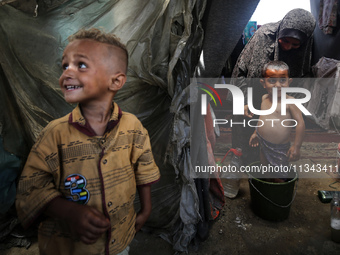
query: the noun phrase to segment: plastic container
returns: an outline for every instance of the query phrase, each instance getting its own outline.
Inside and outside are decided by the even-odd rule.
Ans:
[[[318,196],[321,202],[325,203],[329,203],[331,202],[334,195],[334,193],[336,193],[340,194],[340,191],[332,191],[318,190]]]
[[[240,179],[235,176],[232,173],[231,175],[233,176],[228,177],[224,182],[223,186],[224,190],[224,196],[228,197],[229,198],[235,198],[237,195],[239,191],[240,183]]]
[[[294,201],[297,189],[298,176],[296,172],[296,177],[287,182],[278,183],[268,182],[250,176],[249,181],[250,192],[251,198],[251,204],[253,212],[260,217],[266,220],[273,221],[283,221],[289,217],[290,209],[291,205]],[[256,162],[255,165],[260,163]]]
[[[225,196],[229,198],[235,198],[237,195],[239,191],[240,185],[240,172],[239,172],[241,164],[241,159],[242,151],[240,148],[236,148],[236,150],[232,149],[229,151],[233,151],[233,155],[231,159],[230,166],[235,170],[237,170],[235,172],[231,172],[226,174],[223,181],[224,195]]]
[[[340,243],[340,204],[339,195],[336,191],[333,195],[333,197],[331,203],[331,237],[334,242]]]

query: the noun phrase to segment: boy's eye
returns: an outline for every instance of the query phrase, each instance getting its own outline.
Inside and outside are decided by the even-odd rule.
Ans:
[[[268,81],[270,84],[275,84],[276,83],[276,79],[272,78],[269,78]]]
[[[80,64],[79,62],[79,68],[84,69],[82,68],[87,68],[87,65],[85,63],[81,62]]]
[[[271,84],[275,84],[278,80],[279,82],[279,83],[283,84],[287,82],[287,78],[268,78],[268,80],[267,81]]]
[[[69,66],[68,64],[62,64],[62,68],[63,70],[67,70]]]

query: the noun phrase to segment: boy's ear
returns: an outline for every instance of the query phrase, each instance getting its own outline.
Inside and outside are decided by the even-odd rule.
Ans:
[[[109,88],[109,90],[116,92],[120,89],[122,88],[126,81],[126,75],[123,73],[119,73],[114,75],[111,77],[111,84]]]
[[[292,84],[291,83],[293,79],[291,78],[289,78],[288,83],[288,84]]]
[[[260,82],[265,89],[265,83],[264,79],[260,79]]]

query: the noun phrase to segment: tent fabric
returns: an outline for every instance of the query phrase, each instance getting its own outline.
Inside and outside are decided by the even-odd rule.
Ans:
[[[50,121],[65,115],[75,107],[65,102],[58,86],[58,79],[61,73],[61,56],[64,48],[67,44],[67,37],[83,27],[102,27],[105,31],[115,33],[127,46],[130,55],[127,84],[117,93],[115,100],[123,110],[133,113],[138,117],[149,132],[155,160],[161,171],[161,180],[152,187],[153,212],[145,227],[158,229],[163,238],[171,242],[176,251],[188,251],[189,245],[197,234],[197,224],[203,220],[200,209],[200,199],[195,181],[190,174],[192,167],[190,159],[193,155],[201,161],[205,161],[207,157],[205,135],[201,137],[201,149],[191,150],[190,145],[191,132],[189,115],[190,99],[189,87],[190,79],[195,73],[203,45],[204,31],[201,22],[207,6],[207,0],[189,0],[141,1],[137,2],[130,0],[124,1],[112,0],[94,1],[90,0],[56,1],[37,1],[37,13],[23,12],[10,5],[0,6],[0,89],[1,108],[0,121],[2,128],[3,147],[6,151],[14,154],[24,161],[31,147],[42,128]],[[216,28],[205,41],[206,52],[212,52],[210,48],[221,52],[203,60],[202,65],[220,73],[258,2],[241,0],[237,5],[242,16],[237,15],[229,2],[215,1],[222,8],[218,9],[211,8],[224,20],[213,19],[207,20],[207,28],[216,26],[230,29],[224,32],[234,31],[232,35],[218,37]],[[223,58],[217,65],[213,60],[222,54]],[[201,127],[196,130],[204,130],[204,122],[200,122]],[[210,197],[204,192],[205,199]],[[140,206],[136,198],[136,207]],[[210,64],[216,65],[211,68]]]
[[[16,190],[15,180],[20,172],[21,161],[18,157],[5,151],[3,148],[2,138],[0,136],[0,170],[1,168],[0,175],[0,195],[1,193],[0,202],[0,215],[5,214],[11,207],[15,200]]]
[[[314,37],[313,44],[312,64],[314,65],[318,62],[321,57],[325,57],[340,60],[340,47],[337,46],[340,44],[340,32],[339,19],[336,26],[333,29],[332,34],[326,34],[321,30],[319,26],[316,26],[313,36]],[[320,4],[324,0],[314,0],[310,1],[311,7],[311,12],[317,21],[319,16],[320,10]],[[337,0],[337,17],[340,17],[340,0]]]
[[[312,67],[314,75],[317,78],[310,82],[311,86],[309,89],[312,95],[310,100],[307,105],[307,110],[310,111],[315,122],[321,127],[327,130],[334,129],[339,132],[340,126],[340,61],[338,60],[322,57],[317,64]]]
[[[204,23],[205,32],[201,54],[194,76],[196,78],[212,78],[212,84],[217,83],[219,77],[221,76],[222,70],[236,45],[246,25],[257,5],[259,1],[257,0],[247,1],[243,0],[237,1],[230,1],[216,0],[208,3]],[[224,204],[223,189],[221,186],[221,182],[213,180],[209,182],[210,177],[195,179],[199,201],[199,209],[201,220],[197,226],[197,236],[200,241],[204,241],[208,236],[209,227],[208,223],[211,217],[215,218]],[[206,119],[199,114],[198,104],[194,105],[197,101],[191,97],[191,107],[190,111],[191,115],[190,123],[193,124],[191,136],[195,140],[195,145],[199,144],[202,146],[191,146],[191,158],[192,166],[216,166],[213,154],[214,139],[212,138],[209,126]],[[220,130],[216,130],[217,136]],[[197,143],[198,139],[202,143]]]
[[[337,21],[337,11],[338,7],[337,6],[337,1],[339,0],[321,0],[320,3],[320,9],[318,23],[320,29],[326,34],[332,34],[333,32],[334,27],[336,27]]]
[[[205,33],[202,50],[199,63],[197,69],[197,76],[203,78],[213,78],[220,77],[222,69],[225,65],[229,57],[233,51],[245,28],[260,0],[241,0],[235,1],[215,0],[208,3],[208,12],[207,12],[204,26],[205,28]]]

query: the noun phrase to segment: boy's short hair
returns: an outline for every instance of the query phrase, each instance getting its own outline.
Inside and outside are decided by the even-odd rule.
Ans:
[[[268,69],[279,70],[288,70],[288,76],[290,76],[290,71],[289,67],[285,62],[281,61],[270,61],[264,65],[261,73],[263,78],[265,78],[266,72]]]
[[[91,28],[87,29],[80,29],[79,31],[72,35],[68,37],[68,41],[71,42],[78,39],[91,39],[96,41],[99,42],[107,44],[112,45],[119,48],[123,51],[126,58],[125,61],[126,65],[126,69],[127,71],[128,63],[128,52],[126,46],[121,41],[119,37],[112,33],[107,33],[97,28]]]

